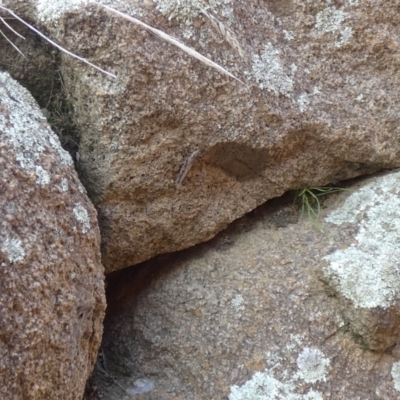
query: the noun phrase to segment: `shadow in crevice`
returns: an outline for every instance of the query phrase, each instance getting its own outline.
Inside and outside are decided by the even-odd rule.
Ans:
[[[155,281],[172,272],[177,266],[183,264],[176,262],[200,257],[210,249],[218,249],[218,251],[225,251],[231,247],[242,233],[254,229],[259,222],[275,228],[286,226],[297,222],[299,217],[298,207],[294,203],[294,192],[288,192],[282,196],[268,201],[254,210],[230,224],[227,228],[219,233],[212,239],[206,242],[198,244],[190,248],[176,252],[161,255],[137,265],[107,274],[106,281],[107,311],[105,325],[106,327],[109,320],[121,314],[125,309],[134,307],[138,295],[144,291]]]
[[[235,244],[239,237],[245,232],[253,230],[260,223],[272,229],[278,229],[298,222],[301,217],[301,201],[295,201],[297,191],[290,191],[279,197],[268,201],[242,217],[233,222],[224,230],[219,233],[211,240],[177,252],[160,255],[152,259],[128,268],[108,274],[106,279],[107,285],[106,295],[108,305],[105,324],[106,327],[108,320],[116,317],[127,308],[134,307],[138,295],[147,289],[155,281],[169,274],[176,268],[180,268],[182,262],[189,261],[194,258],[202,257],[208,250],[213,249],[220,251],[225,251]],[[370,175],[339,182],[338,187],[349,188],[353,185],[372,176]],[[321,207],[327,197],[321,197]],[[329,198],[336,195],[331,194]],[[380,175],[380,172],[373,175]]]

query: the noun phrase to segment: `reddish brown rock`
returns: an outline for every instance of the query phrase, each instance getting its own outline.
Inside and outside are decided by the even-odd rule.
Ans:
[[[299,214],[294,214],[291,200],[284,208],[266,205],[240,220],[210,242],[178,254],[153,260],[136,268],[116,273],[110,281],[110,314],[106,324],[103,345],[103,356],[96,369],[94,383],[108,400],[130,399],[131,394],[143,391],[142,400],[226,399],[233,400],[329,400],[346,399],[397,400],[400,392],[400,327],[399,306],[400,301],[399,248],[400,230],[400,171],[363,182],[327,201],[319,221],[297,220]]]
[[[398,111],[400,95],[398,42],[400,38],[398,4],[395,0],[326,2],[304,1],[258,1],[235,2],[230,0],[196,1],[161,0],[112,2],[104,1],[152,26],[176,37],[225,68],[246,84],[241,84],[193,58],[178,48],[164,42],[141,27],[111,13],[93,2],[45,1],[32,1],[31,17],[55,39],[69,49],[118,76],[115,80],[67,56],[63,56],[61,69],[74,106],[75,120],[81,132],[79,169],[84,183],[99,212],[103,241],[103,259],[108,272],[137,263],[158,254],[181,249],[210,238],[234,220],[266,201],[290,189],[324,184],[400,165],[400,115]],[[202,156],[195,159],[181,186],[175,183],[185,161],[199,149]]]
[[[61,147],[58,139],[51,130],[31,95],[6,73],[0,72],[0,83],[0,263],[0,399],[81,399],[86,381],[92,370],[101,338],[105,305],[103,273],[100,256],[100,238],[96,212],[77,176],[71,158]]]

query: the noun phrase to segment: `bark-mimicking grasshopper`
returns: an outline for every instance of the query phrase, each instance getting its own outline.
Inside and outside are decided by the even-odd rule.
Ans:
[[[195,160],[201,155],[201,151],[200,150],[196,150],[187,157],[185,161],[180,170],[176,180],[175,183],[176,188],[178,189],[181,187],[184,180],[191,168]]]

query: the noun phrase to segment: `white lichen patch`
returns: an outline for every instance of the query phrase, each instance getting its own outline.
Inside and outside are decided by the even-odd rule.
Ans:
[[[283,360],[283,359],[280,355],[273,351],[267,351],[265,355],[265,360],[266,364],[270,370],[274,370],[277,366],[280,366]]]
[[[207,20],[212,25],[221,25],[234,26],[234,15],[231,0],[195,0],[191,1],[171,0],[152,0],[156,5],[157,10],[169,20],[175,20],[180,23],[181,35],[186,39],[192,38],[199,29],[194,27],[193,22],[195,18],[201,17]],[[206,30],[200,30],[200,41],[207,41],[209,38],[209,32]]]
[[[282,31],[284,36],[286,40],[293,40],[294,36],[295,35],[291,32],[286,30],[284,30]]]
[[[232,13],[231,0],[194,0],[190,1],[172,0],[153,0],[156,6],[157,10],[170,20],[175,19],[189,26],[194,18],[201,14],[202,11],[214,11],[218,9],[224,17],[231,17]],[[57,20],[63,13],[81,8],[91,4],[103,4],[112,7],[118,6],[119,10],[133,14],[140,14],[139,10],[120,0],[39,0],[37,4],[38,16],[42,21],[51,20]]]
[[[81,194],[85,194],[86,195],[87,193],[83,185],[82,184],[78,184],[78,189]]]
[[[28,170],[34,173],[38,177],[36,182],[40,187],[50,183],[50,174],[41,165],[41,158],[46,149],[52,148],[57,152],[62,165],[71,166],[73,163],[71,158],[67,152],[63,150],[58,139],[51,130],[34,99],[28,91],[11,78],[9,74],[4,72],[0,72],[0,96],[3,105],[7,110],[7,118],[0,116],[0,130],[6,143],[10,146],[16,160],[22,169]]]
[[[26,254],[26,253],[23,247],[22,242],[20,238],[11,238],[7,237],[4,241],[1,246],[1,251],[6,254],[7,258],[10,263],[16,263],[21,261],[25,258]]]
[[[287,343],[286,348],[287,350],[292,352],[295,348],[299,347],[303,342],[303,337],[300,335],[296,334],[290,334],[290,341]]]
[[[62,178],[62,179],[59,185],[57,186],[60,191],[64,193],[68,191],[69,187],[68,180],[66,178]]]
[[[309,95],[306,93],[304,93],[300,95],[299,96],[297,99],[297,103],[301,112],[304,112],[311,107],[310,106],[311,101]]]
[[[237,294],[231,301],[231,304],[235,309],[237,312],[242,311],[245,309],[244,304],[243,306],[243,301],[244,301],[243,297],[241,294]]]
[[[287,74],[279,56],[281,52],[270,43],[267,43],[261,55],[253,54],[252,63],[252,69],[250,74],[257,82],[261,89],[266,89],[277,94],[289,95],[293,90],[294,81],[292,77]],[[296,66],[292,64],[290,71],[293,76],[296,70]]]
[[[55,137],[54,133],[49,129],[51,134],[52,135],[48,137],[48,141],[51,147],[57,152],[60,159],[62,165],[71,166],[73,166],[73,161],[69,153],[63,149],[57,137]]]
[[[274,378],[271,372],[267,370],[263,372],[256,372],[250,380],[240,387],[235,385],[231,387],[231,392],[229,396],[229,400],[265,400],[292,399],[293,393],[295,386],[289,383],[284,383]]]
[[[330,362],[319,349],[305,347],[299,355],[297,359],[297,363],[298,369],[297,376],[301,379],[308,383],[314,383],[318,381],[323,381],[324,383],[327,379],[327,372]]]
[[[37,184],[42,187],[48,185],[50,182],[50,177],[49,173],[45,170],[39,165],[35,167],[35,173],[37,178],[36,181]]]
[[[341,32],[339,40],[336,42],[335,43],[335,47],[339,48],[348,43],[350,39],[353,35],[353,31],[351,27],[345,27]]]
[[[303,395],[302,400],[323,400],[322,394],[313,390],[310,390],[307,394]]]
[[[339,10],[334,7],[328,7],[316,14],[316,18],[315,29],[321,32],[333,32],[340,29],[341,25],[345,19],[345,14],[343,11]]]
[[[256,372],[251,379],[246,382],[241,386],[233,385],[229,396],[229,400],[323,400],[322,394],[311,389],[304,394],[304,382],[308,383],[323,382],[327,381],[327,374],[330,361],[319,349],[304,348],[297,358],[298,372],[291,377],[288,370],[282,370],[282,363],[283,359],[279,354],[268,352],[266,362],[270,366],[263,371]],[[297,344],[302,343],[302,338],[298,335],[291,335]],[[278,377],[277,370],[281,371]]]
[[[352,27],[346,27],[342,28],[342,25],[346,18],[346,13],[333,7],[328,7],[316,14],[316,19],[314,31],[318,34],[321,33],[335,32],[339,31],[340,35],[339,39],[333,45],[338,48],[348,43],[353,34]]]
[[[90,224],[90,219],[87,211],[81,204],[77,204],[73,209],[73,213],[76,219],[76,220],[80,222],[82,226],[82,233],[87,233],[90,229],[91,225]]]
[[[296,393],[297,386],[294,380],[288,379],[284,382],[275,378],[272,371],[266,369],[265,371],[255,373],[252,378],[241,386],[235,385],[231,387],[231,391],[229,395],[229,400],[323,400],[321,394],[311,389],[308,393],[302,394]]]
[[[350,195],[346,200],[343,205],[331,213],[324,219],[328,222],[339,225],[345,223],[357,224],[358,232],[355,238],[357,243],[343,250],[338,250],[324,258],[329,262],[325,270],[326,276],[333,281],[342,295],[351,300],[356,307],[372,308],[379,307],[387,308],[400,297],[400,200],[400,171],[377,179]]]
[[[156,5],[156,7],[168,20],[175,19],[187,25],[190,25],[195,17],[199,16],[204,11],[215,11],[219,9],[223,16],[228,18],[232,16],[231,0],[194,0],[190,1],[172,0],[152,0]]]
[[[393,384],[395,389],[400,392],[400,361],[393,363],[393,365],[391,371],[392,378],[393,380]]]
[[[120,0],[39,0],[37,4],[37,8],[38,14],[39,19],[43,21],[56,20],[64,13],[73,10],[75,10],[88,5],[89,4],[103,4],[108,5],[112,7],[118,5],[120,2]]]

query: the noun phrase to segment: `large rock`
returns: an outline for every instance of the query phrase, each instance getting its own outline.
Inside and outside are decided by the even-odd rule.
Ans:
[[[400,397],[400,280],[399,276],[400,206],[400,171],[361,183],[324,204],[328,205],[320,221],[303,220],[287,225],[297,219],[290,206],[273,210],[267,205],[248,216],[210,242],[172,257],[144,263],[142,267],[117,273],[110,282],[110,312],[103,343],[103,356],[99,363],[93,383],[107,400],[132,398],[132,394],[143,392],[141,399],[151,400],[218,399],[241,400],[330,400],[343,399],[394,400]]]
[[[400,165],[400,115],[398,108],[400,91],[398,39],[400,25],[397,0],[378,0],[334,2],[316,1],[257,1],[235,2],[230,0],[196,1],[164,0],[101,2],[113,5],[146,23],[178,38],[227,69],[246,85],[232,79],[188,55],[176,47],[160,40],[144,29],[104,9],[94,1],[71,2],[30,0],[32,18],[56,40],[72,51],[118,76],[115,80],[68,56],[64,56],[61,69],[74,106],[75,118],[81,132],[79,169],[84,183],[98,210],[103,237],[103,260],[108,272],[148,259],[157,254],[181,249],[210,238],[232,221],[269,199],[294,188],[324,184]],[[197,153],[182,185],[175,185],[182,165]]]
[[[0,252],[0,399],[81,399],[86,381],[92,370],[101,338],[105,305],[103,273],[100,257],[100,238],[96,212],[79,180],[70,157],[61,147],[58,139],[51,130],[31,95],[6,73],[0,72]]]

